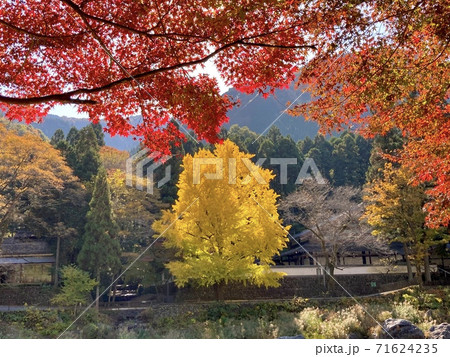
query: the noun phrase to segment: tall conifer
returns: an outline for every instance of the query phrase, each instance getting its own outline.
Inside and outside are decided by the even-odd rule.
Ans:
[[[118,228],[113,216],[110,195],[110,190],[107,181],[106,169],[100,168],[95,180],[95,184],[92,198],[90,202],[90,209],[87,215],[87,221],[83,238],[83,245],[78,257],[78,263],[84,269],[90,271],[92,275],[99,283],[102,274],[116,274],[119,270],[121,265],[120,260],[120,246],[118,240],[116,239]],[[99,285],[97,285],[96,294],[96,304],[97,310],[99,305]]]

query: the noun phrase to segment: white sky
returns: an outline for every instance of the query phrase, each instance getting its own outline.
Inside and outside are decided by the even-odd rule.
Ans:
[[[84,113],[77,113],[77,105],[67,104],[62,105],[58,105],[53,108],[50,112],[50,114],[61,116],[80,118],[87,118],[87,115]],[[215,77],[218,81],[220,90],[222,94],[226,92],[229,88],[225,84],[220,75],[216,67],[211,59],[205,63],[205,69],[200,69],[195,72],[200,73],[206,73],[213,77]]]

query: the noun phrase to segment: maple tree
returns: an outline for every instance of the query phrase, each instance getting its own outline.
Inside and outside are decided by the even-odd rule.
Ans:
[[[238,147],[227,139],[223,144],[217,145],[213,152],[203,149],[194,155],[186,155],[183,160],[183,167],[178,184],[178,199],[170,210],[164,211],[162,218],[153,224],[152,228],[165,237],[165,246],[176,250],[179,259],[166,264],[179,287],[190,282],[203,286],[215,286],[217,299],[222,299],[223,286],[231,282],[237,282],[268,286],[279,286],[278,280],[283,275],[270,270],[273,256],[286,246],[287,232],[282,226],[278,215],[276,201],[277,195],[269,186],[269,182],[274,176],[270,171],[257,166],[250,161],[253,155],[240,152]],[[218,176],[213,179],[209,176],[217,172]]]
[[[343,2],[343,6],[347,8],[345,16],[338,20],[336,29],[323,29],[322,34],[326,39],[310,62],[301,69],[297,84],[306,88],[313,98],[308,104],[293,105],[291,113],[319,122],[324,133],[349,127],[355,128],[366,135],[385,134],[396,127],[408,141],[399,153],[400,162],[413,170],[415,183],[429,181],[434,185],[426,192],[432,199],[425,206],[429,213],[426,221],[430,227],[447,226],[450,222],[450,136],[450,126],[448,105],[450,82],[449,60],[450,8],[446,0],[430,1],[415,0],[393,1],[376,0],[357,2]]]
[[[104,117],[108,133],[141,137],[146,146],[168,154],[171,140],[183,136],[172,117],[191,128],[200,139],[216,142],[220,127],[227,119],[226,113],[233,103],[230,98],[220,95],[216,80],[195,70],[209,60],[213,61],[226,84],[246,93],[260,92],[267,96],[275,89],[288,86],[298,73],[297,84],[311,93],[312,103],[291,106],[292,112],[320,122],[323,131],[355,126],[369,134],[384,133],[396,126],[410,139],[403,152],[402,161],[415,170],[417,181],[434,180],[435,186],[428,192],[434,199],[427,204],[430,225],[447,225],[450,219],[449,140],[450,125],[448,119],[450,10],[446,0],[427,1],[423,0],[285,0],[199,0],[164,0],[156,2],[148,0],[25,0],[20,1],[3,1],[0,6],[0,103],[8,118],[30,122],[39,120],[57,103],[73,103],[95,123]],[[142,120],[135,124],[129,118],[136,113],[142,114]]]
[[[251,2],[245,0],[235,1],[148,1],[124,0],[102,1],[60,0],[27,0],[19,2],[2,2],[0,6],[0,40],[2,44],[0,70],[1,95],[0,100],[8,118],[32,122],[42,117],[57,103],[74,103],[96,124],[103,116],[107,124],[106,130],[113,135],[118,134],[142,136],[146,144],[161,151],[170,148],[167,140],[181,135],[177,127],[170,119],[174,118],[193,129],[199,138],[215,141],[220,125],[227,120],[226,113],[231,104],[229,98],[220,95],[216,79],[194,71],[212,57],[228,84],[249,92],[257,88],[281,87],[290,83],[307,51],[316,47],[305,40],[305,21],[295,5],[276,0]],[[129,119],[140,110],[142,122],[133,126]]]
[[[390,242],[394,241],[403,243],[405,257],[408,269],[409,280],[412,280],[411,261],[415,265],[419,282],[422,278],[420,273],[424,267],[426,281],[431,281],[429,258],[430,247],[437,244],[445,244],[447,240],[446,235],[433,229],[428,229],[425,225],[426,214],[423,210],[423,206],[427,199],[424,185],[412,185],[413,174],[407,167],[395,167],[390,163],[386,163],[381,171],[380,177],[376,177],[365,188],[364,200],[366,204],[364,216],[373,229],[372,234]]]
[[[39,207],[41,211],[46,211],[53,202],[48,198],[60,193],[66,188],[76,184],[76,179],[60,154],[58,150],[54,149],[50,144],[35,134],[29,133],[18,135],[14,128],[7,129],[0,123],[0,240],[8,232],[12,221],[21,222],[22,225],[32,209],[38,206],[32,203],[40,200]]]

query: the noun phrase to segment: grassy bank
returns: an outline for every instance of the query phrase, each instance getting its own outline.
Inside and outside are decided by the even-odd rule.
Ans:
[[[197,304],[165,305],[151,307],[131,317],[120,316],[118,312],[104,312],[98,316],[92,311],[82,317],[64,336],[68,338],[272,338],[302,334],[307,338],[374,338],[381,331],[377,321],[381,323],[388,318],[401,318],[409,320],[426,333],[432,325],[450,321],[450,287],[421,289],[413,288],[387,296],[360,299],[361,305],[356,304],[353,299],[342,299],[334,301],[315,301],[298,298],[285,302],[243,303],[210,304],[206,305]],[[39,311],[31,308],[24,312],[0,314],[0,338],[53,338],[59,335],[75,318],[70,313],[55,310],[49,311]]]

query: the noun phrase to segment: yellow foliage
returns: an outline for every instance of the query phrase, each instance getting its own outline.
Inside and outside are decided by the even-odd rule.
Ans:
[[[66,164],[59,151],[54,148],[47,142],[38,136],[33,134],[26,132],[21,135],[12,130],[7,130],[3,124],[0,124],[0,239],[2,231],[6,229],[7,223],[12,217],[20,201],[24,194],[38,198],[44,196],[47,191],[52,190],[62,190],[65,184],[75,180],[71,170]]]
[[[413,242],[418,240],[423,236],[424,230],[425,214],[422,208],[425,198],[423,187],[411,185],[412,174],[404,167],[396,168],[390,163],[386,163],[383,172],[383,177],[372,182],[365,190],[364,200],[367,202],[365,217],[370,225],[374,228],[373,234],[383,236],[395,240],[406,242]]]
[[[175,277],[176,285],[183,286],[189,282],[195,282],[200,285],[208,286],[236,281],[258,285],[271,286],[279,286],[278,280],[283,275],[271,271],[272,257],[285,247],[287,232],[282,228],[276,205],[277,194],[269,187],[269,182],[274,176],[271,171],[258,167],[250,161],[252,155],[240,152],[235,144],[228,140],[216,146],[213,152],[203,149],[193,156],[187,154],[183,160],[183,169],[178,182],[178,198],[170,210],[164,211],[162,219],[153,224],[153,229],[165,237],[165,246],[177,249],[179,260],[170,262],[167,266]]]
[[[102,161],[103,165],[107,171],[120,170],[125,171],[126,160],[128,159],[130,155],[127,151],[122,151],[109,146],[102,146],[99,153]]]

